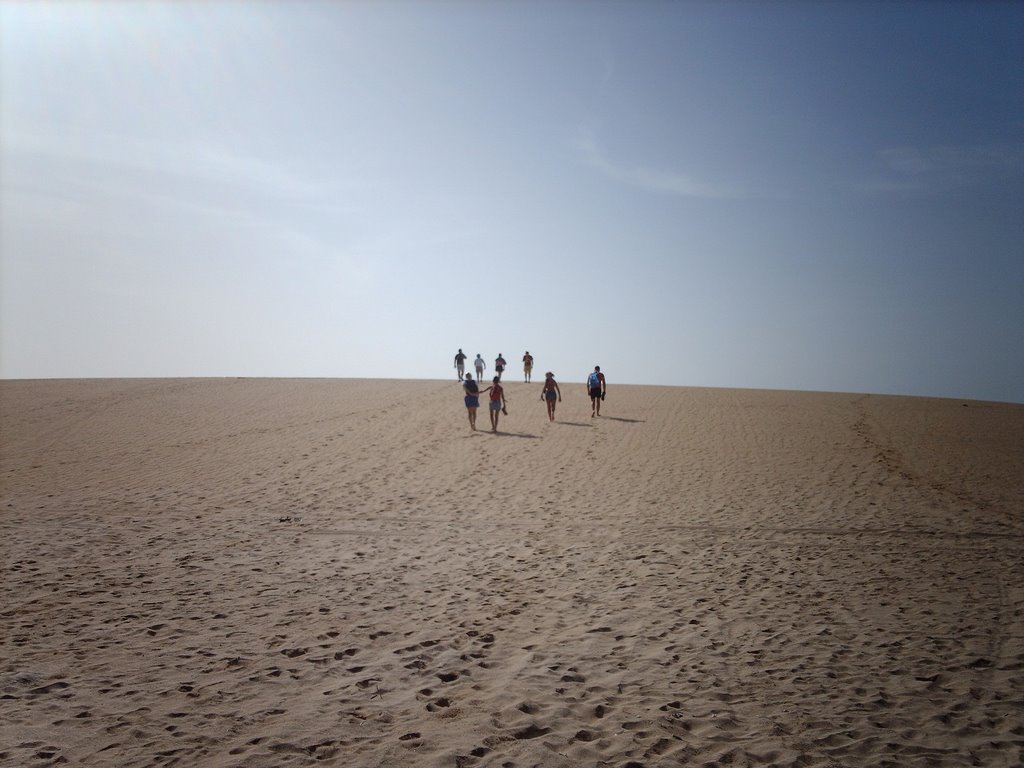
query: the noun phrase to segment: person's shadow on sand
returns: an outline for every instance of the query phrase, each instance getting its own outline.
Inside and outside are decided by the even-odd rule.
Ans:
[[[618,417],[603,416],[599,418],[607,420],[611,420],[628,423],[645,423],[646,420],[637,419],[633,419]]]

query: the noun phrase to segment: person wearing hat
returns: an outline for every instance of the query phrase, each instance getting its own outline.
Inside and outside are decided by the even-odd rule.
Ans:
[[[541,399],[546,401],[548,417],[550,422],[555,420],[555,416],[556,396],[559,403],[561,400],[560,388],[554,378],[554,374],[550,371],[545,373],[545,380],[541,394]]]
[[[524,374],[524,383],[529,383],[531,379],[532,368],[533,364],[533,358],[528,351],[526,351],[523,358]]]

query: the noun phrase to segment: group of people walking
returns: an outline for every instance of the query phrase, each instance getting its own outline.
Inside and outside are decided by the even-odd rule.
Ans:
[[[467,357],[460,348],[454,359],[454,365],[457,370],[459,380],[463,381],[468,375],[465,370]],[[524,382],[528,384],[531,380],[533,362],[533,358],[527,350],[523,356]],[[472,362],[478,380],[482,379],[486,364],[479,352]],[[500,352],[494,363],[494,369],[497,375],[499,381],[507,366],[507,362]]]
[[[493,366],[496,374],[492,379],[492,384],[481,391],[480,386],[486,366],[479,353],[473,362],[477,379],[465,371],[466,356],[460,347],[454,359],[459,381],[463,383],[464,399],[471,429],[476,431],[476,415],[481,395],[488,395],[488,407],[492,432],[497,432],[500,414],[508,415],[505,392],[500,380],[508,364],[500,352]],[[606,395],[606,379],[599,366],[595,366],[594,371],[588,375],[586,385],[592,408],[592,418],[600,415],[600,406]],[[546,403],[549,421],[555,421],[556,403],[562,400],[561,392],[553,373],[545,372],[545,380],[539,398]],[[533,358],[527,350],[523,357],[524,383],[531,383]]]

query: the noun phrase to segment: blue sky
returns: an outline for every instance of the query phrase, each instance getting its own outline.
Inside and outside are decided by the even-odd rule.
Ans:
[[[1024,5],[1011,3],[621,2],[479,3],[449,2],[237,3],[56,2],[0,3],[0,376],[7,378],[155,376],[448,377],[456,349],[518,361],[526,349],[567,383],[600,364],[612,383],[772,388],[928,395],[1024,402]]]

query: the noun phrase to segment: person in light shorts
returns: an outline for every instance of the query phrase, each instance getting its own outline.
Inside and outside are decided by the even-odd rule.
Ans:
[[[524,383],[528,383],[531,381],[531,377],[533,364],[533,358],[527,350],[522,359],[523,360],[524,374]]]
[[[504,392],[499,376],[494,376],[492,385],[482,392],[489,393],[489,412],[492,428],[492,432],[497,432],[497,428],[500,414],[503,413],[507,414]]]

